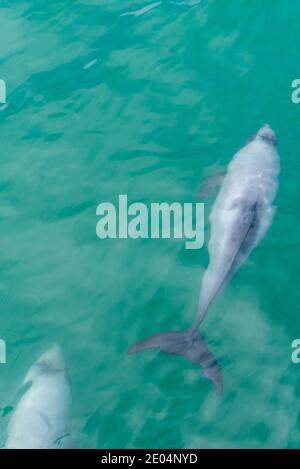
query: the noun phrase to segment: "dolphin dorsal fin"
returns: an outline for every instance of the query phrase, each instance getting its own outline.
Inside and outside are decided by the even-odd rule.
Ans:
[[[214,194],[215,190],[219,188],[226,174],[226,170],[222,170],[204,178],[201,183],[199,187],[198,192],[199,197],[204,198],[212,196]]]

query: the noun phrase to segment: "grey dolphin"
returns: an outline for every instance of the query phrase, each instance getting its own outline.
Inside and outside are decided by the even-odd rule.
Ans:
[[[163,352],[185,356],[189,360],[203,368],[204,374],[213,381],[218,394],[222,394],[222,380],[221,371],[214,357],[207,347],[198,330],[212,302],[222,289],[260,241],[271,224],[275,211],[273,203],[278,188],[279,158],[276,147],[277,143],[276,134],[266,123],[259,130],[251,141],[235,154],[229,165],[220,189],[210,214],[211,232],[208,246],[209,256],[209,264],[203,277],[200,295],[198,316],[193,327],[183,332],[170,332],[154,335],[138,343],[129,349],[129,353],[135,353],[148,348],[158,348]]]
[[[60,347],[55,345],[38,359],[30,368],[24,380],[23,385],[27,388],[16,408],[8,425],[7,438],[5,446],[6,449],[52,449],[64,446],[69,437],[66,427],[67,419],[71,403],[71,396],[65,362]]]

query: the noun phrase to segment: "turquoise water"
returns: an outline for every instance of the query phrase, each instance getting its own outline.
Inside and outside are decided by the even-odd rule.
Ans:
[[[117,1],[90,0],[42,1],[3,1],[0,10],[0,77],[7,83],[7,105],[0,108],[1,135],[0,212],[1,234],[0,277],[0,337],[7,343],[7,364],[0,366],[0,444],[5,441],[6,429],[18,389],[29,366],[54,342],[60,342],[68,365],[73,397],[70,425],[80,448],[300,447],[299,393],[300,367],[291,362],[291,341],[300,336],[299,289],[300,222],[299,201],[299,129],[300,107],[291,102],[291,81],[299,77],[299,6],[293,1],[198,0],[150,2],[145,0]],[[266,121],[277,133],[282,168],[276,218],[266,237],[212,307],[203,325],[203,335],[223,368],[224,396],[217,397],[210,382],[204,379],[197,368],[182,358],[150,351],[134,356],[127,356],[128,347],[146,335],[187,327],[195,320],[202,274],[208,261],[207,246],[197,251],[185,250],[184,240],[99,240],[95,234],[97,205],[104,201],[116,202],[119,194],[127,194],[130,202],[196,202],[200,179],[216,170],[224,169],[235,152]],[[206,219],[211,203],[206,204]]]

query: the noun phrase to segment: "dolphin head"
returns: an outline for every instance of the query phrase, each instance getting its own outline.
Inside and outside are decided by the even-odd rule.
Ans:
[[[55,344],[38,358],[38,360],[32,365],[27,374],[24,381],[24,385],[30,381],[33,381],[37,378],[43,375],[48,375],[66,372],[66,366],[65,362],[60,346],[57,344]]]
[[[268,124],[264,124],[259,130],[256,135],[256,138],[261,139],[272,145],[276,145],[277,144],[277,140],[275,132],[274,132]]]

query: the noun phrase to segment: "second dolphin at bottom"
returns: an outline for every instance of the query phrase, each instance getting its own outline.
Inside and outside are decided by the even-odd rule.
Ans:
[[[55,345],[38,359],[30,368],[24,380],[23,384],[25,391],[12,416],[8,426],[7,437],[5,449],[53,449],[63,447],[70,447],[70,435],[67,430],[67,420],[71,404],[71,395],[69,383],[67,375],[66,366],[60,347]]]

